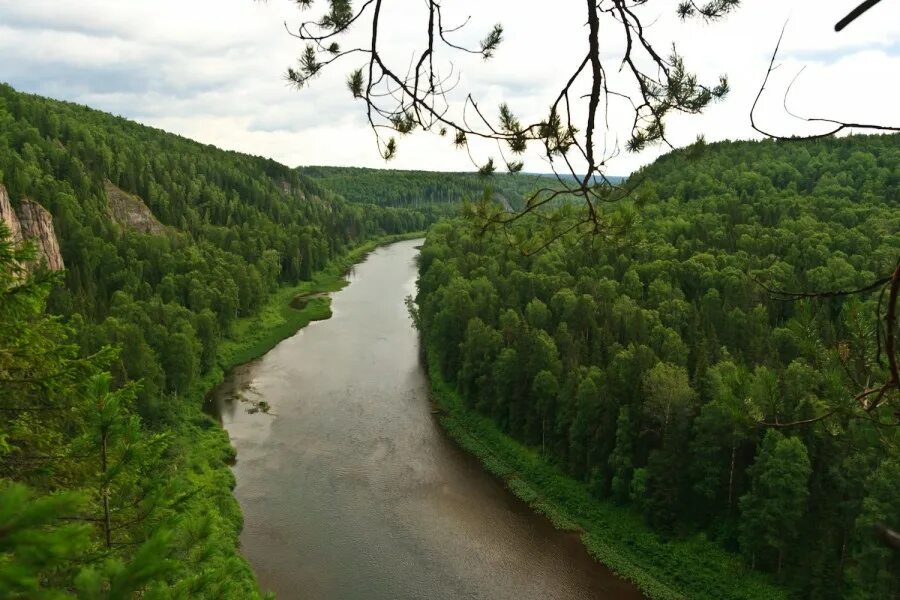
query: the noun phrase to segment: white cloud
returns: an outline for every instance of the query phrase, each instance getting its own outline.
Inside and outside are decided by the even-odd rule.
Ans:
[[[288,164],[336,164],[383,167],[360,105],[345,91],[344,76],[357,63],[353,58],[325,73],[301,93],[287,87],[282,78],[285,67],[296,59],[303,46],[283,30],[285,20],[294,28],[304,17],[289,0],[155,0],[0,0],[0,78],[23,90],[87,104],[222,147],[272,157]],[[893,99],[900,90],[900,5],[881,3],[839,35],[833,32],[833,24],[855,4],[848,1],[826,3],[814,0],[756,0],[745,4],[723,24],[678,23],[671,3],[652,3],[640,9],[648,21],[647,34],[664,49],[675,38],[690,67],[708,81],[728,72],[733,91],[728,100],[699,117],[678,117],[671,122],[669,133],[677,144],[689,143],[700,131],[710,140],[754,137],[747,116],[783,22],[790,17],[777,70],[760,107],[760,121],[782,134],[807,132],[805,125],[789,119],[782,108],[782,96],[790,80],[804,64],[807,68],[793,88],[791,106],[803,114],[890,123],[900,121]],[[501,99],[509,102],[524,121],[538,120],[586,51],[583,9],[579,3],[512,0],[458,0],[446,6],[448,20],[472,17],[469,27],[454,35],[456,42],[473,45],[496,21],[505,24],[506,38],[494,61],[485,63],[476,57],[454,56],[455,69],[463,69],[458,93],[471,91],[491,117]],[[404,67],[424,39],[421,0],[397,0],[385,4],[383,38],[388,57]],[[467,155],[452,149],[447,140],[421,133],[403,141],[392,167],[449,170],[472,169]],[[622,155],[609,163],[609,173],[626,173],[658,156],[660,149],[636,155]],[[624,106],[611,107],[609,145],[627,137],[629,118]],[[611,28],[601,52],[611,68],[611,83],[620,81],[615,71],[622,42]],[[536,153],[528,156],[526,168],[537,171],[548,169]],[[365,43],[368,33],[363,25],[345,45]],[[494,148],[475,148],[480,158]]]

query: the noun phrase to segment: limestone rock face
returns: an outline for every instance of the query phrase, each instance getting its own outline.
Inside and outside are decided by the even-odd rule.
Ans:
[[[6,189],[0,184],[0,217],[10,230],[12,234],[12,241],[17,242],[27,240],[34,243],[38,256],[36,263],[41,264],[54,271],[58,271],[65,268],[58,241],[55,234],[51,214],[37,202],[24,198],[17,208],[13,208]]]
[[[23,237],[34,242],[40,255],[46,262],[46,266],[53,271],[63,270],[65,267],[53,226],[52,215],[38,203],[26,198],[21,203],[17,210]]]
[[[4,222],[11,233],[11,238],[14,243],[20,242],[22,238],[20,223],[18,217],[13,208],[7,191],[4,186],[0,185],[0,219]]]
[[[124,191],[109,181],[105,181],[105,185],[110,217],[118,224],[147,234],[161,234],[165,232],[165,226],[160,223],[140,198]]]

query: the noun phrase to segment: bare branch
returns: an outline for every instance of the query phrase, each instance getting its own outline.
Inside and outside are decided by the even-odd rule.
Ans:
[[[843,131],[852,129],[885,132],[900,132],[900,126],[889,126],[880,124],[859,122],[846,122],[830,118],[814,117],[804,117],[796,114],[787,108],[788,95],[803,69],[794,77],[785,92],[783,99],[783,105],[787,113],[798,120],[813,123],[827,124],[831,127],[826,131],[821,133],[805,135],[780,135],[765,129],[758,125],[756,118],[756,111],[760,100],[768,84],[772,73],[781,66],[775,64],[784,36],[787,26],[785,21],[768,64],[767,70],[750,110],[750,122],[753,129],[764,136],[783,141],[814,140],[833,136]]]

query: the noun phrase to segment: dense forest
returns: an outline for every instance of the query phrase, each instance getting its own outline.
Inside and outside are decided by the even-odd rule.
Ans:
[[[508,203],[507,208],[518,209],[524,205],[524,201],[537,190],[549,187],[554,189],[558,184],[554,176],[521,173],[517,175],[504,174],[487,177],[472,173],[413,171],[344,167],[309,166],[300,168],[300,172],[352,202],[370,202],[385,206],[416,207],[433,203],[457,203],[467,198],[472,199],[480,197],[486,186],[493,188],[495,197]]]
[[[541,234],[542,218],[520,219],[511,237],[498,231],[483,237],[469,222],[457,220],[433,226],[421,255],[417,316],[435,376],[450,385],[468,409],[489,418],[496,426],[581,483],[598,507],[615,504],[626,506],[664,539],[696,539],[699,532],[798,598],[894,598],[900,596],[900,555],[884,546],[874,534],[875,523],[900,524],[900,449],[897,427],[880,425],[881,415],[839,411],[830,418],[791,427],[772,426],[810,419],[846,402],[859,392],[857,379],[875,364],[876,297],[867,294],[784,302],[766,290],[814,291],[859,289],[893,270],[900,252],[900,136],[858,136],[809,142],[739,142],[697,146],[670,154],[629,178],[641,184],[634,199],[617,208],[637,219],[630,231],[616,239],[572,238],[533,255],[508,241]],[[693,580],[708,597],[732,597],[728,572],[700,574],[706,566],[694,553],[694,573],[668,575]],[[569,496],[573,511],[588,511],[573,493],[549,489],[555,480],[516,475],[554,498]],[[753,596],[748,586],[741,597],[772,597],[765,592]]]
[[[900,137],[858,137],[799,143],[753,142],[702,144],[667,155],[630,178],[635,196],[607,210],[631,227],[615,239],[571,238],[528,256],[512,241],[545,235],[543,213],[484,234],[467,219],[447,220],[461,199],[481,196],[487,182],[507,211],[546,179],[320,167],[290,168],[267,159],[222,150],[73,104],[43,99],[0,86],[0,183],[16,209],[36,203],[49,211],[65,271],[48,271],[34,245],[17,243],[0,220],[0,596],[15,598],[258,598],[254,575],[235,551],[241,520],[227,463],[234,458],[226,434],[200,409],[204,394],[226,366],[222,350],[248,334],[250,318],[291,308],[271,304],[367,240],[432,228],[421,256],[417,318],[434,372],[464,405],[579,484],[552,491],[586,510],[617,506],[664,540],[690,540],[682,564],[706,555],[708,545],[738,559],[749,578],[729,582],[717,562],[678,574],[712,597],[771,597],[772,586],[802,598],[891,598],[900,595],[900,559],[872,534],[875,523],[900,524],[898,429],[845,410],[805,426],[772,426],[810,419],[852,398],[873,366],[877,297],[872,294],[786,301],[769,290],[847,290],[866,286],[892,268],[900,251]],[[627,543],[643,548],[639,531]],[[677,590],[678,580],[657,579]]]
[[[7,86],[0,89],[0,180],[14,201],[29,196],[50,211],[66,266],[66,286],[56,288],[50,298],[51,312],[82,316],[86,326],[79,327],[85,351],[94,351],[107,344],[123,344],[129,349],[120,362],[121,379],[143,379],[142,416],[153,421],[163,418],[164,409],[156,404],[164,394],[187,393],[195,377],[210,367],[218,336],[229,331],[232,320],[253,313],[278,283],[306,279],[349,246],[376,235],[422,230],[436,215],[429,206],[417,211],[351,204],[290,169],[271,160],[226,152],[82,107],[17,93]],[[111,219],[108,192],[118,189],[136,195],[165,229],[163,235],[149,235]]]
[[[225,463],[233,457],[225,433],[201,412],[202,397],[217,366],[218,348],[239,322],[259,311],[280,286],[306,279],[363,241],[387,234],[420,231],[446,210],[423,205],[415,210],[349,202],[292,169],[270,160],[221,150],[84,107],[24,94],[0,85],[0,181],[15,208],[34,201],[49,211],[66,270],[56,274],[36,266],[35,248],[13,243],[8,225],[0,225],[0,597],[122,597],[251,598],[258,594],[253,576],[234,548],[242,518],[230,490],[234,480]]]

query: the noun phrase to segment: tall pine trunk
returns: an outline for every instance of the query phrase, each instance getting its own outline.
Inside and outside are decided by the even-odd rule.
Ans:
[[[733,489],[736,455],[736,443],[732,442],[730,466],[729,477],[728,500],[728,509],[729,515],[732,513],[734,489]]]

